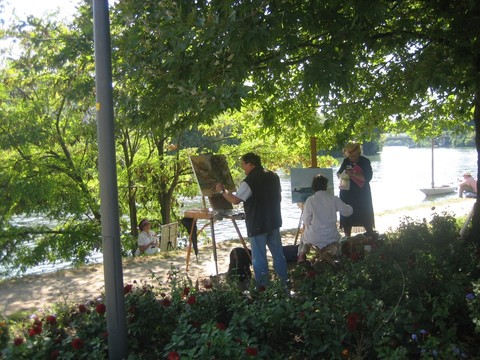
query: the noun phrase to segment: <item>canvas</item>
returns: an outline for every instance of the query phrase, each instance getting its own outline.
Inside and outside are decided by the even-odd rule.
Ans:
[[[291,183],[292,199],[292,203],[304,203],[309,196],[313,195],[313,191],[311,187],[312,182],[314,175],[321,174],[328,178],[329,182],[326,190],[334,196],[333,170],[332,168],[291,168]]]
[[[217,183],[222,183],[230,192],[235,192],[236,188],[228,166],[228,164],[224,155],[204,154],[203,155],[191,156],[190,159],[194,173],[203,196],[208,198],[211,208],[218,210],[228,210],[233,208],[232,204],[225,200],[222,195],[215,191],[215,187]]]
[[[168,224],[162,225],[161,229],[160,248],[162,252],[168,251],[169,250],[173,250],[177,248],[177,240],[178,224],[177,222],[173,222]]]

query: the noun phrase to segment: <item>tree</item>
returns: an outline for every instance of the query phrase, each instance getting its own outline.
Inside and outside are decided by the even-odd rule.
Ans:
[[[186,69],[202,69],[200,76],[198,71],[187,72],[203,83],[214,84],[212,73],[220,65],[224,71],[223,78],[231,82],[231,89],[241,82],[250,84],[251,89],[247,96],[231,91],[227,94],[257,101],[265,124],[277,126],[281,123],[300,124],[313,135],[332,134],[332,146],[353,138],[367,140],[375,135],[378,129],[404,131],[430,138],[445,129],[466,131],[472,118],[475,124],[477,152],[480,146],[480,78],[479,73],[480,3],[464,0],[454,3],[445,1],[387,1],[383,0],[363,1],[269,1],[257,0],[246,2],[228,1],[193,2],[184,1],[161,2],[170,8],[163,10],[162,26],[153,27],[149,33],[170,39],[172,46],[177,45],[186,50],[168,55],[168,61],[178,65],[195,60],[196,67]],[[480,213],[476,205],[473,234],[480,235]],[[312,114],[318,111],[322,114],[323,123],[316,128]],[[305,118],[297,116],[299,109],[311,113]],[[147,14],[154,14],[156,10],[150,8]]]
[[[425,136],[432,136],[447,128],[465,132],[473,116],[475,122],[477,153],[480,149],[480,71],[480,27],[479,23],[480,7],[479,2],[463,1],[453,3],[444,1],[360,1],[338,4],[334,2],[315,2],[315,8],[309,8],[300,1],[271,11],[273,17],[277,9],[282,15],[284,29],[292,29],[290,21],[298,20],[303,29],[297,37],[292,32],[281,36],[295,41],[288,41],[290,51],[282,59],[300,59],[294,66],[304,69],[303,86],[316,91],[323,105],[322,110],[326,119],[326,126],[335,126],[356,135],[369,129],[379,128],[404,130]],[[477,200],[472,237],[480,238],[480,215]],[[318,73],[326,75],[326,81],[318,77]],[[281,55],[277,50],[270,58]],[[322,72],[323,67],[328,68],[328,73]]]
[[[216,118],[213,125],[202,125],[201,128],[204,132],[216,138],[221,145],[218,152],[226,155],[234,178],[238,181],[244,178],[244,174],[240,167],[238,162],[241,156],[248,152],[254,151],[261,156],[263,165],[270,169],[280,169],[287,172],[293,167],[311,167],[311,160],[309,151],[310,143],[310,133],[300,126],[293,126],[286,123],[280,123],[274,128],[262,126],[261,110],[252,104],[250,108],[246,106],[240,111],[227,112]],[[320,160],[320,167],[330,167],[336,165],[336,160],[328,156],[323,156]]]
[[[223,69],[217,65],[211,73],[207,68],[200,69],[198,62],[199,57],[205,58],[205,53],[197,54],[202,44],[195,44],[196,33],[189,28],[189,21],[183,22],[192,8],[186,1],[183,5],[187,8],[176,9],[173,19],[169,14],[174,4],[169,2],[151,2],[139,3],[135,1],[122,1],[114,7],[112,26],[116,35],[114,42],[114,77],[117,84],[116,93],[119,124],[122,128],[133,127],[141,131],[144,137],[143,144],[149,147],[148,154],[142,166],[143,183],[149,191],[142,196],[142,203],[147,204],[154,199],[158,203],[163,223],[169,222],[172,212],[172,206],[178,197],[179,184],[188,184],[186,176],[192,172],[187,156],[194,153],[189,144],[182,141],[196,124],[204,122],[211,123],[216,115],[228,108],[238,106],[241,97],[228,95],[229,92],[240,91],[245,87],[240,83],[235,86],[222,76]],[[176,28],[163,31],[163,26],[174,20]],[[207,76],[203,78],[203,72],[208,72]]]
[[[1,70],[3,79],[1,91],[0,109],[2,116],[0,127],[0,142],[3,165],[0,174],[2,189],[1,199],[2,253],[0,260],[3,264],[22,268],[44,262],[62,259],[85,262],[92,250],[101,248],[100,217],[98,197],[98,182],[96,174],[96,126],[90,100],[93,93],[93,63],[84,50],[92,46],[92,39],[84,29],[44,20],[30,18],[26,22],[13,27],[7,32],[11,40],[16,39],[20,51],[17,56],[9,59]],[[10,222],[13,216],[42,218],[48,220],[23,226]]]
[[[117,138],[119,149],[120,189],[127,189],[120,207],[130,215],[130,231],[135,234],[138,215],[160,212],[163,222],[169,221],[179,187],[190,192],[188,155],[198,152],[191,142],[192,130],[200,129],[213,137],[240,138],[236,149],[222,143],[219,151],[232,153],[254,148],[263,140],[300,156],[291,161],[305,164],[309,137],[317,137],[322,149],[334,149],[351,139],[366,141],[377,137],[380,130],[406,131],[419,138],[434,136],[444,130],[464,133],[475,120],[477,152],[480,146],[479,9],[477,2],[461,0],[453,5],[445,1],[294,1],[239,0],[139,2],[124,0],[115,4],[112,19]],[[99,221],[92,112],[88,102],[93,90],[91,15],[87,6],[79,8],[80,15],[70,27],[31,19],[11,33],[24,41],[22,57],[10,61],[3,71],[1,110],[5,119],[0,137],[6,168],[0,177],[5,194],[3,223],[15,214],[40,212],[60,219],[67,215],[77,220],[91,218],[90,229]],[[480,213],[476,207],[472,237],[480,233]],[[277,154],[264,152],[266,163],[276,160]],[[33,185],[36,190],[31,198],[25,195]],[[90,247],[95,247],[95,233],[92,229]],[[231,110],[243,110],[242,117]],[[25,118],[36,120],[26,124]]]

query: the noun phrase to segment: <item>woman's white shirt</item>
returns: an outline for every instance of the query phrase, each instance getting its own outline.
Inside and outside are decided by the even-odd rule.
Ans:
[[[338,241],[341,237],[337,227],[337,212],[344,216],[349,216],[353,213],[353,209],[350,205],[346,204],[338,197],[324,191],[318,191],[305,201],[302,218],[303,222],[306,227],[303,236],[303,241],[307,243],[316,245],[321,248],[333,242]]]
[[[147,232],[143,231],[138,235],[137,243],[139,247],[144,246],[152,242],[153,241],[158,241],[158,238],[155,232],[151,231]],[[159,251],[160,250],[156,247],[148,247],[144,252],[144,253],[149,254],[153,254]],[[139,251],[137,248],[137,253],[139,253]]]

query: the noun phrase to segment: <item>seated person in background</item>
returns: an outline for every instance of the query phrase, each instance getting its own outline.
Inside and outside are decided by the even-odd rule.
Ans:
[[[337,210],[343,216],[349,217],[353,212],[353,208],[350,205],[346,204],[339,198],[327,192],[328,178],[319,174],[314,176],[312,183],[312,188],[314,192],[306,201],[304,205],[302,218],[304,225],[304,231],[301,238],[298,251],[298,261],[304,261],[310,244],[317,246],[320,249],[332,243],[340,240],[341,236],[337,227]]]
[[[138,236],[138,241],[137,239],[138,248],[135,255],[146,254],[151,255],[159,252],[160,250],[158,246],[159,244],[157,235],[150,229],[151,225],[147,219],[143,219],[139,224],[139,228],[141,232]]]
[[[477,181],[472,177],[470,172],[465,172],[463,175],[463,181],[461,181],[458,185],[458,193],[459,197],[463,197],[463,195],[468,198],[475,198],[477,195]]]

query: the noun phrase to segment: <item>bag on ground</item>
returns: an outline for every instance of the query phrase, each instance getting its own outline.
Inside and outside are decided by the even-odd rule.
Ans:
[[[232,279],[237,279],[243,281],[251,279],[252,275],[251,268],[250,269],[251,261],[251,250],[242,247],[238,247],[231,250],[230,255],[230,261],[227,276]]]
[[[297,260],[298,249],[299,245],[285,245],[287,246],[283,246],[283,252],[287,263],[290,263],[298,261]]]

